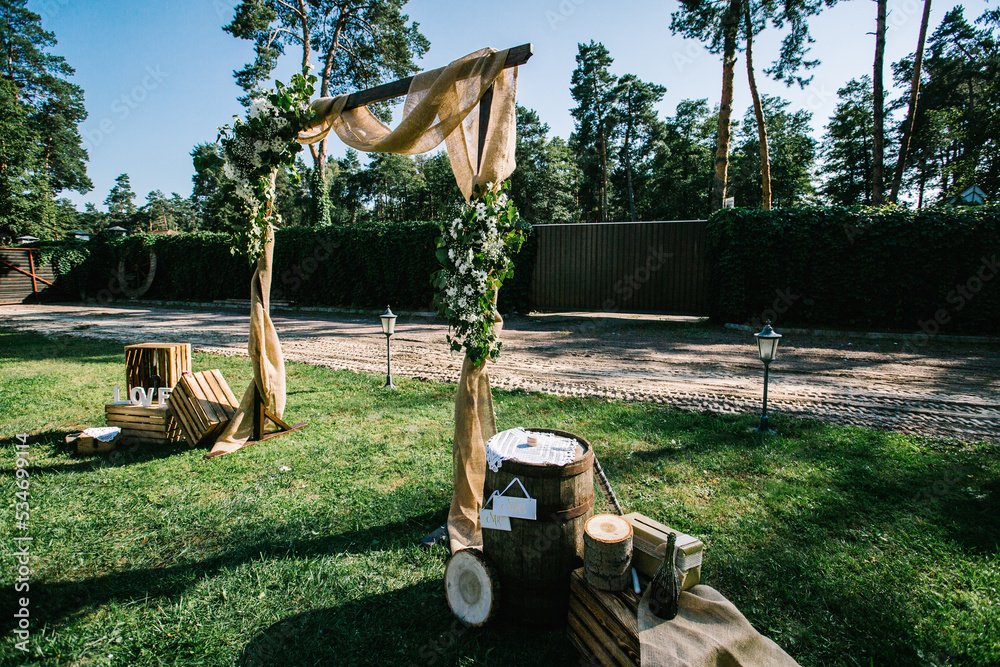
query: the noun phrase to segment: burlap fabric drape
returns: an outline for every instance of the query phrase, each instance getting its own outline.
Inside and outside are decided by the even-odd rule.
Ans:
[[[348,95],[319,99],[311,105],[318,115],[316,123],[298,135],[302,143],[316,143],[333,131],[349,146],[361,151],[406,154],[424,153],[445,142],[456,180],[467,201],[473,195],[474,187],[503,181],[514,171],[516,68],[503,69],[508,52],[486,48],[454,61],[448,66],[415,75],[404,103],[402,120],[397,128],[391,129],[379,120],[365,107],[344,111]],[[482,160],[478,160],[479,101],[490,85],[494,85],[491,114]]]
[[[736,607],[717,591],[707,585],[698,585],[681,594],[678,616],[670,621],[661,620],[649,611],[649,587],[640,602],[638,617],[641,663],[645,667],[798,667],[798,663],[772,641],[758,633]]]
[[[233,452],[243,447],[251,437],[254,393],[255,386],[259,389],[268,411],[281,419],[284,411],[286,398],[284,360],[277,333],[269,314],[269,298],[273,264],[274,233],[272,228],[268,225],[264,251],[258,260],[251,284],[251,313],[248,352],[254,370],[254,380],[244,393],[238,410],[209,453],[210,458]]]
[[[404,103],[402,120],[397,128],[391,129],[379,120],[365,107],[344,111],[347,95],[317,100],[312,106],[318,115],[317,123],[300,134],[300,142],[309,143],[320,141],[332,131],[346,144],[361,151],[406,154],[424,153],[445,142],[458,186],[467,201],[489,183],[498,183],[507,179],[514,170],[515,132],[516,68],[504,69],[508,51],[483,49],[457,60],[442,68],[414,76]],[[482,502],[486,462],[485,441],[497,432],[486,362],[477,366],[466,356],[463,364],[455,402],[455,434],[453,448],[454,492],[448,523],[450,545],[453,551],[470,546],[482,547],[478,510]],[[492,84],[494,88],[482,158],[479,153],[479,101]],[[496,316],[495,327],[499,333],[503,320]]]

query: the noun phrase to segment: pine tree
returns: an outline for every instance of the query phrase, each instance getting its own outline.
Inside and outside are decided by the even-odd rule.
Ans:
[[[853,79],[838,91],[839,102],[827,126],[821,148],[823,163],[820,172],[824,179],[821,190],[830,203],[844,206],[872,204],[872,183],[871,179],[873,155],[872,145],[873,129],[873,94],[871,79],[867,75],[859,79]]]
[[[571,77],[571,95],[578,105],[570,111],[575,121],[575,129],[570,138],[569,144],[576,157],[580,172],[579,194],[583,222],[603,222],[608,220],[609,176],[614,166],[610,149],[610,144],[613,132],[616,77],[610,73],[609,68],[613,60],[604,44],[592,41],[588,44],[578,44],[577,66]]]
[[[766,73],[779,80],[804,86],[807,81],[796,73],[814,66],[819,62],[804,60],[812,39],[808,29],[807,18],[818,13],[823,7],[835,4],[836,0],[789,0],[779,3],[763,0],[756,4],[749,0],[681,0],[680,9],[672,14],[671,31],[689,38],[701,40],[711,53],[722,54],[723,64],[722,91],[719,109],[716,147],[715,176],[713,183],[712,210],[720,209],[726,196],[729,162],[734,73],[741,32],[752,48],[752,37],[769,21],[778,29],[788,24],[789,30],[783,40],[779,56]],[[762,149],[766,146],[764,127],[765,117],[758,102],[756,118],[761,128],[760,145]],[[756,99],[756,83],[752,75],[752,63],[747,76]],[[766,164],[762,164],[762,172],[767,172]],[[761,158],[766,162],[766,152]]]
[[[86,118],[82,89],[66,80],[75,72],[63,58],[48,52],[56,44],[55,35],[42,29],[40,16],[26,8],[27,0],[0,0],[0,99],[0,236],[14,236],[30,233],[41,238],[59,237],[64,230],[60,227],[68,218],[58,214],[55,195],[64,189],[84,193],[93,188],[84,167],[87,157],[76,126]]]
[[[131,188],[129,175],[124,173],[117,177],[115,183],[104,202],[107,207],[110,220],[113,224],[124,227],[131,223],[136,212],[135,195]]]
[[[615,116],[614,120],[615,136],[619,145],[619,171],[624,182],[617,190],[627,198],[627,206],[623,204],[619,207],[627,213],[629,220],[637,221],[635,190],[644,191],[650,179],[650,170],[649,160],[653,154],[655,144],[661,133],[661,123],[653,106],[660,101],[666,92],[666,87],[644,82],[634,75],[626,74],[619,80],[615,90]]]
[[[320,93],[323,97],[374,86],[389,78],[403,77],[418,71],[413,59],[422,57],[429,48],[429,42],[401,10],[408,0],[385,0],[362,3],[355,0],[243,0],[236,8],[234,18],[224,29],[235,37],[254,42],[255,60],[233,74],[239,86],[248,93],[245,101],[273,74],[279,59],[289,47],[301,52],[301,72],[307,72],[315,55],[317,59]],[[310,146],[315,173],[323,176],[314,178],[313,197],[322,198],[329,185],[325,183],[328,145],[328,139]],[[321,203],[313,207],[316,214],[324,215],[329,208]],[[389,107],[382,105],[374,108],[386,120]],[[330,222],[324,219],[314,222],[321,225]]]

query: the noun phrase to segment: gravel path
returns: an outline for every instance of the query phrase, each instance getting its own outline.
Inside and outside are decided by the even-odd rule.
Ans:
[[[684,409],[731,413],[756,413],[760,407],[762,372],[752,337],[743,332],[670,320],[557,316],[530,316],[509,320],[503,329],[503,356],[490,372],[494,386],[569,395],[656,402]],[[771,411],[855,425],[967,440],[1000,439],[1000,345],[934,342],[904,350],[905,341],[785,336],[772,369],[768,403]],[[151,341],[186,341],[199,350],[245,355],[249,316],[240,311],[81,305],[19,305],[0,307],[0,326],[54,335],[105,339],[128,343]],[[273,316],[287,359],[335,368],[378,374],[385,373],[385,342],[376,317],[279,311]],[[445,325],[432,319],[400,317],[392,342],[394,375],[441,381],[458,381],[461,356],[447,352]]]

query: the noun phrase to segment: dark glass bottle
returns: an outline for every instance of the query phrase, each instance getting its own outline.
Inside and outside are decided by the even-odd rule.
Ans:
[[[671,620],[677,616],[680,594],[680,583],[676,573],[674,557],[676,542],[676,533],[669,533],[664,559],[650,584],[650,591],[649,608],[654,615],[665,620]]]

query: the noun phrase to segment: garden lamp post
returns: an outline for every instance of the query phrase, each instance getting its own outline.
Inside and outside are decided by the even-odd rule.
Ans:
[[[768,427],[767,404],[767,396],[769,364],[774,360],[779,340],[782,336],[773,330],[769,319],[761,332],[753,335],[756,337],[759,349],[759,356],[764,365],[765,370],[764,374],[763,405],[760,422],[756,432],[765,434],[773,432]]]
[[[390,338],[393,334],[396,317],[392,312],[388,305],[386,311],[380,317],[383,332],[387,340],[387,376],[386,383],[383,388],[390,389],[396,389],[395,385],[392,383],[391,368]]]

